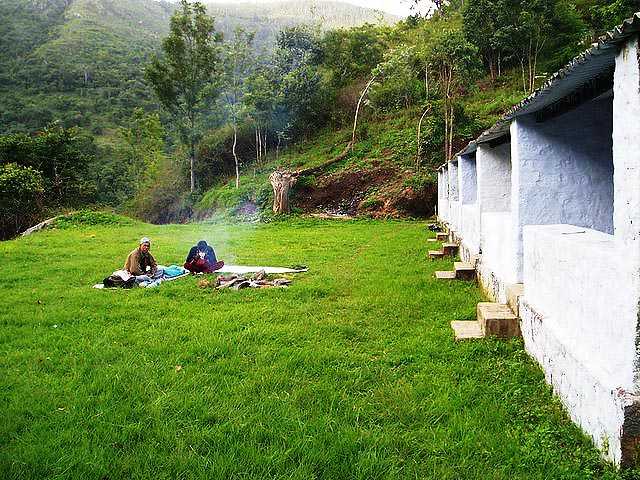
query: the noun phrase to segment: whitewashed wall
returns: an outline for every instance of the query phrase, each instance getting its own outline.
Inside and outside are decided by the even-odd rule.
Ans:
[[[482,212],[481,217],[481,259],[478,265],[478,275],[485,293],[494,301],[501,303],[506,303],[506,287],[513,283],[513,267],[511,243],[511,229],[510,212]]]
[[[479,253],[480,243],[480,213],[477,198],[477,174],[475,152],[474,154],[461,156],[458,159],[458,178],[460,201],[460,234],[463,250],[466,248],[465,257],[470,257]]]
[[[583,142],[578,142],[580,132],[568,136],[573,138],[568,151],[565,137],[554,139],[552,148],[537,150],[542,162],[554,164],[563,150],[572,160],[559,163],[557,167],[568,167],[573,174],[570,179],[558,178],[549,186],[549,178],[526,175],[514,165],[514,177],[520,179],[521,186],[519,195],[526,194],[525,177],[531,187],[557,192],[545,198],[547,203],[558,203],[557,207],[545,208],[546,215],[572,219],[572,223],[594,225],[599,231],[572,225],[526,226],[526,222],[546,220],[526,215],[521,201],[518,226],[523,224],[523,266],[524,294],[521,304],[522,330],[526,349],[543,367],[547,379],[568,409],[570,415],[593,439],[610,460],[623,465],[635,462],[640,440],[640,391],[638,345],[640,286],[640,89],[637,39],[633,39],[617,55],[614,79],[612,132],[613,188],[613,214],[607,210],[609,191],[605,181],[611,173],[601,161],[607,156],[601,147],[608,139],[593,127],[607,118],[607,108],[602,108],[603,114],[584,112],[580,120],[586,124]],[[574,201],[580,198],[579,188],[587,191],[582,209],[573,209]],[[525,137],[519,129],[522,125],[519,119],[514,143]],[[565,183],[567,192],[559,192],[558,184]],[[556,129],[566,129],[567,125],[558,125]],[[599,101],[588,106],[593,109]],[[573,159],[582,160],[578,166]]]
[[[563,401],[573,419],[589,433],[600,448],[606,447],[609,458],[619,461],[621,428],[624,417],[625,393],[633,390],[633,373],[636,356],[634,332],[637,324],[637,311],[634,299],[628,296],[626,288],[635,284],[636,271],[617,248],[613,236],[597,231],[569,225],[524,226],[524,302],[528,306],[522,310],[522,329],[526,349],[544,368],[546,377]]]
[[[511,190],[511,155],[510,144],[507,143],[493,148],[487,145],[480,145],[476,153],[477,189],[477,197],[480,222],[480,244],[481,258],[478,267],[478,276],[483,289],[492,300],[506,303],[506,287],[513,282],[512,274],[513,262],[513,251],[510,244],[511,240],[511,219],[510,212]]]
[[[612,97],[601,100],[589,102],[568,113],[538,124],[532,116],[520,117],[511,124],[512,154],[512,184],[511,188],[512,238],[517,281],[522,282],[522,226],[565,223],[593,229],[613,234],[613,174],[612,141],[613,106]]]
[[[458,161],[450,161],[448,164],[449,190],[449,219],[450,227],[454,232],[459,232],[460,228],[460,203],[459,186],[458,165]]]

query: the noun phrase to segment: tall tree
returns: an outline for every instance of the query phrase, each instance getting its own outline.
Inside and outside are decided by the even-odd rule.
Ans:
[[[430,55],[430,63],[436,71],[441,95],[443,99],[443,107],[445,130],[444,152],[446,160],[452,157],[453,151],[453,144],[456,104],[465,87],[469,86],[478,72],[477,49],[465,39],[461,31],[457,30],[445,31],[434,43]]]
[[[505,48],[500,43],[500,37],[497,33],[499,29],[499,9],[500,5],[498,0],[470,0],[465,5],[463,11],[463,30],[468,41],[475,45],[480,52],[493,80],[501,74],[501,63]]]
[[[224,71],[222,85],[222,96],[225,108],[228,116],[228,120],[233,128],[234,137],[232,151],[235,163],[236,183],[236,188],[239,188],[239,160],[237,152],[238,124],[247,113],[247,105],[244,99],[247,92],[248,80],[255,65],[253,54],[252,45],[254,38],[254,33],[246,32],[242,29],[236,29],[233,38],[224,44],[223,55]]]
[[[193,193],[196,187],[195,168],[197,146],[202,136],[204,111],[210,104],[216,92],[215,86],[220,73],[219,51],[217,43],[221,41],[221,36],[215,31],[213,18],[207,15],[204,5],[198,2],[192,4],[185,0],[181,0],[180,6],[171,18],[169,36],[162,41],[163,58],[154,57],[145,70],[145,77],[151,85],[161,104],[171,115],[177,128],[181,142],[187,147],[189,153],[190,173],[190,188]]]

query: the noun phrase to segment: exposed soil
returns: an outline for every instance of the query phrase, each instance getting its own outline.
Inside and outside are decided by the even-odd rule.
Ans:
[[[294,189],[291,205],[307,213],[322,213],[334,215],[367,215],[377,218],[426,217],[432,216],[437,199],[436,187],[430,185],[420,191],[404,185],[405,179],[411,176],[412,172],[401,170],[393,166],[385,165],[370,170],[344,171],[320,177],[313,186],[307,185]]]

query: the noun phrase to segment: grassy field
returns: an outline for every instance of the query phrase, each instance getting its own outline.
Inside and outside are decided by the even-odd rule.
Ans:
[[[350,479],[555,479],[618,478],[553,399],[539,369],[527,358],[520,341],[455,343],[449,328],[450,320],[472,318],[480,293],[472,283],[436,283],[432,271],[448,266],[446,261],[425,261],[427,232],[422,222],[329,222],[293,220],[273,224],[154,226],[127,222],[52,230],[0,244],[2,263],[0,325],[0,409],[0,479],[169,479]],[[161,263],[179,263],[195,240],[207,238],[224,260],[245,264],[282,265],[307,264],[310,272],[298,276],[289,290],[219,291],[198,289],[194,277],[164,284],[158,289],[99,291],[90,287],[119,266],[143,234],[153,238],[152,251]]]

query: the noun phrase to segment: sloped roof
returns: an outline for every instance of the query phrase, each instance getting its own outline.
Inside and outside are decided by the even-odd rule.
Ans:
[[[591,48],[577,56],[563,68],[555,73],[539,88],[508,111],[499,121],[455,155],[465,155],[475,152],[478,144],[486,143],[508,135],[511,121],[520,116],[537,112],[554,104],[600,76],[615,66],[615,60],[618,50],[618,46],[632,36],[640,31],[640,11],[598,39],[598,42],[593,44]]]

